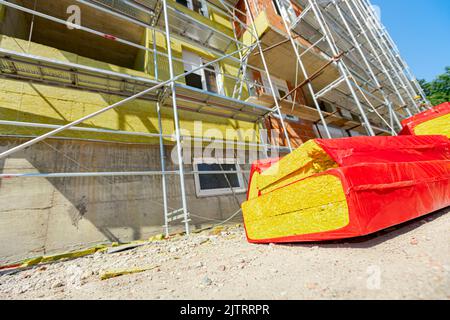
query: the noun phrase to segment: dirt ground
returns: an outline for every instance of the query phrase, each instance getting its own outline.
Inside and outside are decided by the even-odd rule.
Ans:
[[[229,226],[199,233],[188,238],[178,237],[168,240],[155,242],[130,250],[118,253],[100,253],[70,261],[54,263],[13,274],[0,276],[0,299],[316,299],[450,299],[450,207],[423,218],[369,237],[342,242],[289,245],[256,245],[247,243],[242,226]],[[106,272],[126,270],[132,268],[140,268],[148,271],[101,280],[101,276]]]

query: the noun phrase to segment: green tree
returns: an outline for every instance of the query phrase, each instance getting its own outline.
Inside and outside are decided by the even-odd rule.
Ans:
[[[428,82],[425,80],[419,80],[419,82],[431,103],[435,106],[445,102],[450,102],[450,67],[445,67],[445,73],[438,76],[434,81]]]

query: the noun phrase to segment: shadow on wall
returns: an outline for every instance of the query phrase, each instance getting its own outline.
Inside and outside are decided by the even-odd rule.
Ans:
[[[145,238],[162,232],[164,223],[163,212],[163,196],[161,184],[161,176],[127,177],[28,178],[0,179],[0,261],[4,259],[10,261],[46,253],[72,249],[96,243],[107,242],[123,242]],[[70,140],[49,140],[33,146],[5,160],[0,160],[0,169],[2,173],[90,172],[133,171],[160,171],[159,145],[145,145],[86,142]],[[239,208],[232,197],[227,196],[197,199],[192,176],[185,176],[190,211],[198,214],[192,217],[192,226],[204,223],[213,223],[225,219]],[[179,209],[181,205],[178,176],[174,175],[167,178],[169,206],[174,209]],[[0,152],[26,141],[24,139],[0,138]],[[175,170],[169,162],[166,170]],[[169,155],[170,150],[166,150],[166,159]],[[175,230],[182,226],[173,225]]]
[[[334,250],[335,249],[345,248],[356,249],[365,249],[372,248],[398,237],[405,235],[426,224],[438,220],[445,215],[449,213],[449,208],[443,209],[401,224],[380,231],[373,234],[368,235],[355,238],[321,242],[315,242],[304,244],[282,244],[281,246],[315,247]],[[415,239],[413,237],[409,240]]]

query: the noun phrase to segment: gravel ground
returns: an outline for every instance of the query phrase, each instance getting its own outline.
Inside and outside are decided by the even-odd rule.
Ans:
[[[424,218],[382,232],[377,235],[349,241],[322,244],[292,245],[254,245],[247,243],[242,226],[229,226],[200,233],[189,238],[179,237],[153,243],[127,251],[111,254],[98,252],[94,255],[69,261],[40,266],[12,275],[0,275],[0,299],[450,299],[450,207]],[[105,271],[117,271],[131,268],[144,268],[148,271],[126,275],[106,280],[100,280]]]

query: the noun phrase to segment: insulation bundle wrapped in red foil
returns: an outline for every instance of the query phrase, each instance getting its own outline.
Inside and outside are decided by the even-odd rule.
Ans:
[[[252,168],[249,197],[243,205],[244,220],[248,241],[256,243],[298,242],[331,240],[356,237],[370,234],[408,221],[444,208],[450,205],[450,140],[443,136],[401,136],[399,137],[363,137],[323,140],[314,140],[306,146],[281,159],[266,160],[255,163]],[[319,161],[321,165],[316,173],[310,170]]]

